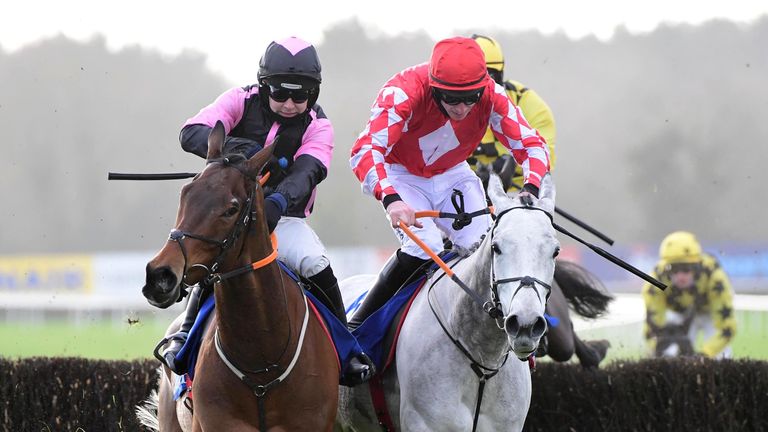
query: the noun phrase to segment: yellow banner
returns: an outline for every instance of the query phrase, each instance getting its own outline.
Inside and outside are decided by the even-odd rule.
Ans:
[[[45,292],[89,294],[93,289],[93,258],[89,255],[41,255],[39,256],[0,256],[0,293],[41,293]]]

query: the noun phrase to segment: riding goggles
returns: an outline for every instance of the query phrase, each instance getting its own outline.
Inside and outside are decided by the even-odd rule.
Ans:
[[[456,91],[436,90],[439,99],[448,105],[454,106],[462,103],[470,106],[477,103],[483,95],[484,88],[485,87],[468,91]]]
[[[269,83],[270,97],[277,102],[284,102],[291,98],[293,102],[298,104],[306,102],[315,89],[311,88],[301,88],[302,85],[286,83],[281,83],[278,87]],[[289,88],[294,86],[298,88]]]
[[[699,268],[699,264],[695,263],[674,263],[666,265],[666,269],[669,273],[673,273],[684,272],[684,273],[697,271]]]

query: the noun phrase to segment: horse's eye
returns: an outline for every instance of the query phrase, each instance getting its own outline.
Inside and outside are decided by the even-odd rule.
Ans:
[[[560,247],[557,247],[554,252],[553,254],[553,258],[555,258],[559,255],[560,251]]]
[[[225,216],[228,217],[234,216],[238,214],[239,212],[239,207],[234,205],[227,209],[226,213],[225,211]]]
[[[492,249],[493,253],[500,254],[502,253],[500,248],[498,244],[497,243],[493,243],[492,245]]]

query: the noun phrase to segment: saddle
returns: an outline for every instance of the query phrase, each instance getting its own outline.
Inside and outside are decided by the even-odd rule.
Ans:
[[[303,290],[309,301],[308,304],[312,312],[324,326],[325,332],[333,346],[337,356],[339,372],[341,373],[352,358],[363,351],[354,336],[348,330],[323,303],[314,296],[308,289],[309,285],[289,269],[283,263],[278,261],[279,264],[289,277],[296,281]],[[190,396],[197,358],[202,339],[205,334],[212,313],[215,307],[214,296],[210,295],[201,304],[197,316],[184,345],[176,356],[175,363],[180,366],[182,372],[177,381],[174,394],[174,401],[186,393]]]
[[[438,265],[432,262],[428,266],[425,273],[402,286],[388,302],[378,310],[372,314],[356,329],[352,333],[362,349],[372,360],[376,367],[377,375],[382,373],[391,363],[395,355],[395,349],[399,335],[406,317],[415,298],[426,283],[427,279],[440,269]],[[447,263],[458,258],[458,254],[454,252],[443,252],[440,257]]]

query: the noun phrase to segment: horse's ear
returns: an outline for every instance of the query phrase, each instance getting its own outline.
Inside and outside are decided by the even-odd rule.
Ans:
[[[512,206],[512,199],[506,194],[500,178],[497,174],[492,172],[490,175],[488,184],[487,193],[497,211],[508,208]]]
[[[543,209],[551,214],[555,213],[554,212],[555,202],[555,198],[556,194],[554,182],[550,173],[547,173],[542,179],[539,189],[539,200],[538,205]]]
[[[271,145],[264,148],[259,151],[249,159],[246,163],[247,168],[246,169],[250,176],[256,177],[260,174],[262,170],[272,156],[275,145]]]
[[[208,138],[208,145],[207,160],[212,160],[220,158],[221,156],[224,143],[225,133],[225,129],[223,124],[221,121],[217,121],[216,125],[214,127],[211,131]]]

